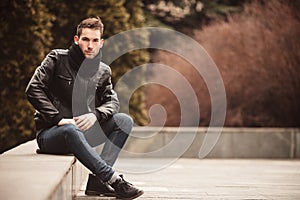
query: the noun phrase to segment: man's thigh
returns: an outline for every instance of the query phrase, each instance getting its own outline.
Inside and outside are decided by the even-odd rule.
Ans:
[[[43,153],[60,154],[65,154],[69,153],[69,149],[67,145],[65,135],[62,133],[67,130],[65,129],[68,127],[62,126],[54,126],[40,133],[37,139],[38,144],[40,149]]]

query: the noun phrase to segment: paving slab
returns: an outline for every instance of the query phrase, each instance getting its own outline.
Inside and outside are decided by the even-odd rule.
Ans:
[[[170,165],[161,166],[163,162],[162,159],[148,158],[141,159],[135,158],[120,158],[115,166],[119,173],[122,173],[128,181],[133,183],[143,189],[146,193],[138,199],[142,199],[215,199],[265,199],[300,200],[300,160],[252,159],[195,159],[181,158],[170,163]],[[84,191],[86,182],[85,181],[80,191],[75,198],[77,200],[90,200],[113,199],[115,198],[85,196]]]

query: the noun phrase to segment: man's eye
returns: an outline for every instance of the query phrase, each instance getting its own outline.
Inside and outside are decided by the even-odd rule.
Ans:
[[[89,39],[88,38],[84,38],[81,40],[85,41],[89,41]]]
[[[95,39],[92,41],[96,42],[99,42],[99,39]]]

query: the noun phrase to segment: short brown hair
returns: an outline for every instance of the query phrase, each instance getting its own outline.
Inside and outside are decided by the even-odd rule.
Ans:
[[[91,18],[84,19],[83,21],[79,22],[81,23],[77,26],[77,30],[76,33],[79,38],[80,36],[83,28],[97,29],[100,30],[101,36],[103,35],[104,27],[104,26],[100,18],[98,17],[93,17]]]

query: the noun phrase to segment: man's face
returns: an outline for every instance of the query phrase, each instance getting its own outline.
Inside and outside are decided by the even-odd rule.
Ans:
[[[100,30],[87,28],[83,28],[80,37],[76,36],[74,36],[74,42],[79,45],[79,46],[86,58],[91,59],[93,59],[99,52],[103,45],[103,41],[104,42],[101,38],[101,35]]]

